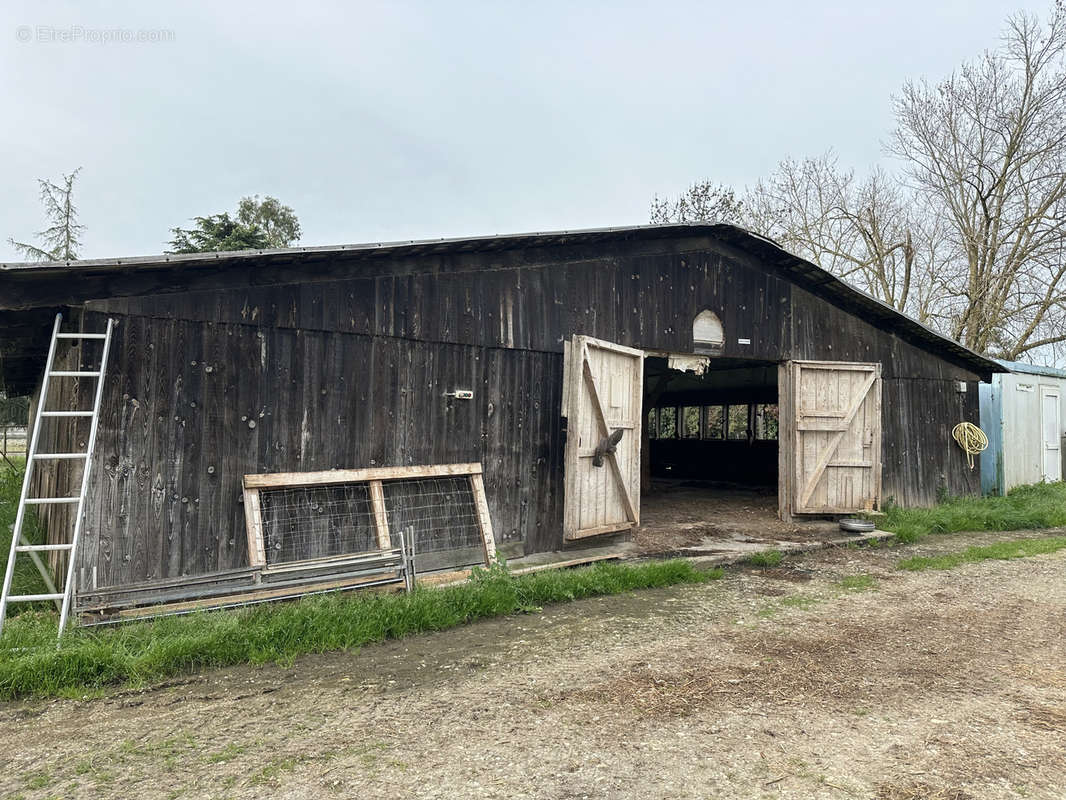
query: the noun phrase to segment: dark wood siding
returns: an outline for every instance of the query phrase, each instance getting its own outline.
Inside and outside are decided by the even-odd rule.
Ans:
[[[692,320],[703,308],[713,310],[723,322],[727,339],[723,355],[778,360],[786,356],[790,332],[790,282],[713,252],[604,258],[575,264],[557,263],[508,270],[438,275],[401,275],[296,285],[244,288],[223,293],[197,292],[90,303],[92,308],[111,313],[310,330],[322,330],[430,341],[561,353],[564,339],[576,334],[586,334],[629,346],[655,350],[689,352],[692,348]]]
[[[950,437],[951,426],[964,419],[977,422],[976,374],[878,327],[788,281],[751,257],[719,246],[685,253],[665,242],[659,252],[613,244],[596,257],[553,257],[549,249],[494,266],[486,255],[486,270],[413,275],[409,264],[390,275],[381,267],[374,276],[89,302],[88,329],[100,330],[106,313],[119,318],[103,411],[84,545],[79,555],[79,588],[120,586],[245,567],[247,560],[240,481],[248,473],[473,461],[483,463],[494,530],[500,542],[522,542],[527,553],[561,547],[563,435],[560,416],[563,340],[578,333],[653,351],[692,352],[692,321],[703,308],[716,312],[726,332],[722,356],[776,362],[792,358],[881,362],[884,376],[884,495],[904,504],[932,504],[939,492],[976,493],[979,479]],[[446,390],[473,388],[474,401],[449,400]],[[956,382],[968,381],[968,392],[959,394]]]
[[[525,543],[526,549],[545,550],[560,545],[561,437],[559,415],[562,364],[558,354],[424,343],[392,338],[126,316],[118,326],[97,445],[96,471],[79,561],[79,585],[82,591],[244,567],[247,561],[240,479],[248,473],[478,461],[486,466],[486,487],[497,540]],[[474,388],[474,401],[454,400],[443,395],[454,388]],[[102,317],[86,321],[89,327],[102,325]]]
[[[883,448],[882,496],[901,505],[932,505],[942,494],[967,495],[979,493],[979,468],[969,469],[965,455],[951,437],[951,429],[960,421],[979,422],[977,375],[899,339],[799,288],[793,291],[793,358],[872,362],[882,363],[882,414]],[[959,381],[966,382],[966,392],[959,392]]]

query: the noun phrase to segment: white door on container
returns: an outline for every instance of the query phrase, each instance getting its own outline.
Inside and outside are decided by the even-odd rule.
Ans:
[[[565,346],[563,414],[567,419],[567,435],[564,462],[564,539],[571,540],[629,529],[639,525],[641,425],[644,351],[576,334]]]
[[[1042,386],[1041,391],[1041,399],[1042,417],[1041,421],[1043,462],[1042,467],[1042,476],[1045,481],[1057,481],[1062,480],[1062,464],[1060,420],[1060,404],[1061,400],[1059,391]]]

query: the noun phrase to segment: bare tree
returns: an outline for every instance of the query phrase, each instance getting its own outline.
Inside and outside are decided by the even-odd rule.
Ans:
[[[651,209],[651,223],[656,224],[696,222],[716,222],[736,224],[742,224],[745,216],[742,201],[737,198],[733,189],[721,184],[715,184],[709,181],[700,181],[695,183],[675,199],[661,198],[657,195],[653,198]]]
[[[77,209],[73,201],[74,184],[81,167],[63,176],[60,184],[42,179],[38,181],[49,227],[37,233],[40,245],[16,241],[9,237],[8,242],[29,261],[72,261],[77,259],[81,244],[80,237],[86,227],[77,222]]]
[[[912,197],[889,175],[878,168],[862,181],[851,171],[840,170],[832,153],[817,158],[783,161],[769,178],[757,182],[744,199],[749,227],[780,242],[787,249],[805,257],[893,307],[909,313],[926,323],[934,322],[941,293],[936,278],[945,266],[938,243],[942,240],[942,227],[922,216]]]
[[[949,333],[972,348],[1013,359],[1066,342],[1066,71],[1066,19],[1060,2],[1046,27],[1030,14],[1010,17],[1000,48],[986,53],[938,84],[909,82],[894,100],[898,126],[891,143],[891,151],[903,159],[914,187],[946,224],[951,257],[960,267],[949,308]]]
[[[879,170],[860,182],[851,171],[841,170],[831,152],[818,158],[782,161],[771,176],[758,182],[739,199],[731,188],[705,181],[696,183],[675,199],[655,198],[652,205],[652,222],[721,221],[735,223],[778,241],[783,247],[810,260],[892,306],[913,314],[924,322],[935,322],[939,286],[934,278],[942,264],[936,243],[943,234],[940,226],[921,219],[910,196],[891,177]]]

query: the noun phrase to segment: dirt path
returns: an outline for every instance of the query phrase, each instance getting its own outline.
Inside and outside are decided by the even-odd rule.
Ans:
[[[864,798],[922,800],[1066,797],[1066,554],[974,565],[949,572],[897,573],[892,566],[901,555],[1008,537],[945,537],[919,548],[824,551],[767,573],[741,572],[715,584],[646,592],[571,604],[532,615],[372,647],[355,654],[308,657],[287,668],[272,665],[210,673],[143,692],[122,692],[95,699],[0,705],[0,796],[27,798],[386,798]]]

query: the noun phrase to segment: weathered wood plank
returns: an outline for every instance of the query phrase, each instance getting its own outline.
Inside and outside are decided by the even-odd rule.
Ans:
[[[369,481],[393,480],[411,478],[480,474],[483,470],[480,463],[466,463],[464,464],[441,464],[433,465],[348,469],[256,475],[244,475],[244,488],[269,488],[336,484]]]

